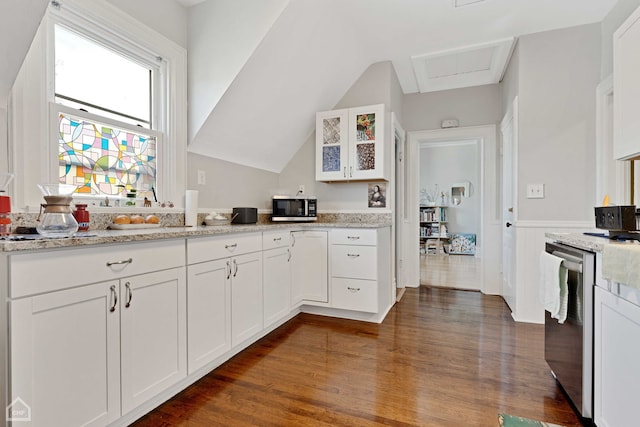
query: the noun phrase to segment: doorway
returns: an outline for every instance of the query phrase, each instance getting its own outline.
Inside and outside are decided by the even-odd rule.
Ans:
[[[501,247],[499,201],[497,194],[497,176],[496,125],[470,127],[409,132],[407,146],[407,176],[406,189],[409,229],[412,234],[403,241],[406,264],[406,272],[410,286],[420,286],[420,227],[419,222],[420,200],[420,149],[422,144],[469,141],[477,140],[479,148],[480,176],[474,192],[479,202],[478,215],[481,223],[476,238],[476,254],[479,264],[476,280],[478,289],[487,294],[500,294],[500,269]]]
[[[480,271],[479,259],[476,255],[476,243],[481,225],[480,216],[481,194],[477,190],[480,182],[481,152],[480,139],[470,140],[430,141],[420,143],[420,285],[471,290],[480,290],[478,278]]]

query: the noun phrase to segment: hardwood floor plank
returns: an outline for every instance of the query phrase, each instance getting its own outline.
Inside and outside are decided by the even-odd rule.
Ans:
[[[544,360],[544,326],[515,323],[501,298],[468,291],[421,287],[408,290],[381,325],[303,314],[298,316],[248,348],[172,399],[136,422],[135,426],[441,426],[497,426],[497,414],[503,412],[569,426],[580,426],[580,422],[556,384]]]

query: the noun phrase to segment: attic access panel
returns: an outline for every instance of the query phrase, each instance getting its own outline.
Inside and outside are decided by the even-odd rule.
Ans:
[[[502,78],[513,49],[515,38],[512,37],[491,42],[427,54],[412,56],[412,61],[418,86],[421,93],[498,83]]]

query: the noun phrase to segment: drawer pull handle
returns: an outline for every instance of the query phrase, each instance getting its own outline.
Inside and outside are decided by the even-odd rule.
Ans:
[[[227,261],[226,264],[228,271],[227,270],[227,275],[226,279],[228,280],[230,278],[231,274],[231,268],[230,261]]]
[[[348,290],[353,293],[360,291],[360,288],[347,287]]]
[[[238,265],[235,259],[233,261],[234,266],[234,270],[233,277],[236,277],[238,270]]]
[[[273,241],[276,242],[280,241],[283,239],[280,237],[276,237],[278,238],[273,238]]]
[[[347,239],[352,240],[359,240],[360,238],[360,236],[347,236]]]
[[[347,253],[347,256],[352,258],[356,258],[360,256],[360,254],[357,254]]]
[[[234,249],[236,248],[238,244],[236,243],[235,243],[231,245],[225,245],[225,249]]]
[[[290,262],[291,256],[291,250],[288,248],[287,247],[288,257],[287,262]]]
[[[112,300],[113,301],[111,306],[109,309],[110,312],[114,312],[116,308],[117,302],[118,301],[117,294],[115,287],[115,285],[111,285],[110,288],[110,289]]]
[[[110,261],[106,263],[106,266],[109,267],[113,265],[129,264],[133,262],[132,258],[130,258],[126,260],[116,261],[112,262]]]
[[[130,286],[130,282],[126,282],[125,285],[127,296],[128,294],[127,302],[125,303],[125,307],[129,309],[130,305],[132,298],[132,291]]]

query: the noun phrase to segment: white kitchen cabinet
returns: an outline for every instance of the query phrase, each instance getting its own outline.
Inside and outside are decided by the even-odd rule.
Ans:
[[[261,253],[249,253],[232,258],[231,288],[232,326],[232,346],[238,345],[263,330],[263,299],[262,276],[262,258]]]
[[[231,294],[229,274],[232,262],[228,259],[222,259],[188,266],[188,281],[187,285],[188,305],[187,317],[188,321],[188,370],[189,374],[206,365],[231,349]]]
[[[226,350],[227,344],[222,334],[224,330],[220,324],[215,325],[211,323],[223,320],[220,314],[216,315],[211,312],[221,309],[221,302],[213,296],[223,296],[222,288],[229,291],[224,300],[230,309],[224,319],[229,326],[231,347],[236,346],[263,329],[262,256],[262,237],[261,233],[227,235],[218,237],[208,237],[187,239],[187,258],[190,278],[199,271],[194,264],[219,260],[223,263],[201,267],[211,271],[195,283],[193,290],[190,282],[188,286],[189,315],[189,354],[195,369],[212,361]],[[203,340],[209,344],[199,344]],[[191,357],[191,352],[198,361]],[[223,286],[222,281],[223,276],[225,281]]]
[[[31,409],[31,425],[104,425],[117,419],[136,407],[170,387],[186,376],[186,305],[184,264],[184,241],[172,241],[160,246],[154,243],[106,246],[95,250],[61,250],[50,252],[11,255],[9,262],[12,280],[10,284],[10,370],[9,403],[18,399]],[[87,265],[96,265],[92,275],[78,274]],[[96,277],[115,277],[111,280],[95,282]],[[55,269],[50,269],[52,260],[59,263]],[[160,266],[167,269],[153,272]]]
[[[636,338],[640,336],[640,306],[627,301],[615,294],[617,285],[613,284],[612,292],[597,286],[595,290],[594,373],[594,421],[600,427],[623,427],[637,424],[637,405],[640,394],[640,341]]]
[[[371,180],[378,179],[388,180],[389,166],[388,144],[385,145],[385,108],[384,104],[321,112],[316,113],[316,180],[323,181]]]
[[[270,326],[288,315],[291,310],[291,274],[290,261],[291,257],[290,244],[290,231],[278,231],[276,232],[263,232],[263,294],[264,302],[263,307],[264,323],[264,327]]]
[[[613,73],[614,79],[613,134],[613,144],[614,158],[621,160],[631,159],[640,156],[640,122],[637,118],[637,113],[640,109],[640,81],[638,77],[640,73],[640,56],[637,52],[640,48],[640,8],[637,8],[613,35]]]
[[[120,327],[119,310],[110,311],[110,307],[118,307],[115,301],[119,293],[119,281],[112,281],[28,297],[10,302],[11,334],[10,403],[19,398],[31,411],[31,423],[19,421],[18,425],[47,426],[105,425],[120,417]]]
[[[331,249],[331,274],[332,306],[335,308],[369,312],[378,312],[378,272],[379,266],[377,240],[377,230],[351,229],[332,230]]]
[[[186,286],[185,267],[171,269],[122,279],[120,285],[121,367],[122,413],[125,414],[152,397],[176,383],[187,375],[186,296]]]
[[[327,231],[308,231],[291,231],[291,301],[294,306],[302,303],[328,303],[328,238]]]

